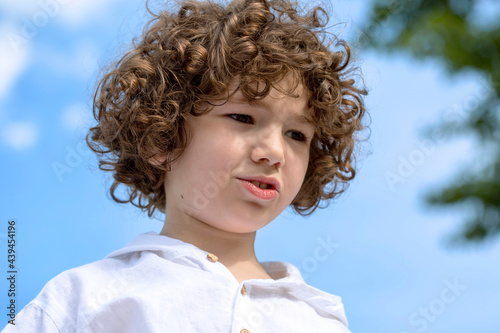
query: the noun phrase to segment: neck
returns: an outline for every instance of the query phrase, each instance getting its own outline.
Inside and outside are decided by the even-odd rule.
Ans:
[[[204,222],[193,217],[177,219],[171,218],[167,215],[164,226],[160,234],[189,243],[203,250],[216,255],[218,257],[218,261],[225,265],[233,274],[236,279],[240,282],[247,279],[258,278],[270,278],[257,260],[255,253],[254,246],[256,232],[244,233],[235,233],[229,232],[215,228]]]

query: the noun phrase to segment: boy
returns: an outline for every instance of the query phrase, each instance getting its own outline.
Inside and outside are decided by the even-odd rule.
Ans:
[[[310,214],[324,200],[331,199],[343,191],[342,185],[354,177],[353,152],[364,111],[362,96],[366,92],[355,87],[346,70],[350,57],[349,46],[342,42],[345,53],[332,51],[320,41],[323,10],[319,8],[301,16],[287,0],[236,0],[225,6],[209,2],[188,1],[181,3],[177,14],[160,13],[147,25],[141,40],[101,80],[94,98],[94,114],[98,124],[90,130],[87,141],[99,157],[101,169],[113,172],[114,182],[110,190],[113,199],[122,203],[129,202],[153,215],[157,209],[165,214],[165,224],[159,235],[153,232],[141,235],[123,248],[96,262],[64,272],[49,282],[38,296],[18,314],[15,326],[7,325],[5,332],[292,332],[349,332],[341,299],[306,285],[295,266],[281,262],[259,262],[255,256],[254,245],[256,231],[269,223],[289,205],[302,215]],[[121,183],[129,189],[128,198],[118,198],[115,192]]]

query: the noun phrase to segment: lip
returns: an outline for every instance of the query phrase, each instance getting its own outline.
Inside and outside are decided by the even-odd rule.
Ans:
[[[242,179],[238,179],[241,184],[243,189],[253,197],[258,199],[267,201],[275,199],[278,195],[278,191],[274,188],[270,189],[262,189],[258,187],[248,180]]]
[[[269,184],[273,187],[272,190],[274,190],[278,192],[280,191],[280,183],[277,179],[273,177],[257,176],[253,176],[251,177],[237,178],[244,181],[250,181],[248,182],[256,181],[261,183],[265,183]]]

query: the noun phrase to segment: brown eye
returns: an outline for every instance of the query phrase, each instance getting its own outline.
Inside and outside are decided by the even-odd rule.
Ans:
[[[228,116],[239,122],[245,123],[248,124],[254,124],[254,120],[252,116],[244,114],[229,114]]]
[[[298,131],[290,131],[286,133],[287,135],[288,136],[294,140],[301,142],[305,142],[307,140],[306,136],[302,133]]]

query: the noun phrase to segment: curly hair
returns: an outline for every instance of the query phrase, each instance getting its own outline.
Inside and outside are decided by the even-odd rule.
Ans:
[[[198,115],[210,112],[210,108],[200,110],[200,106],[233,94],[228,90],[234,80],[244,97],[249,101],[266,97],[272,89],[280,89],[277,83],[291,74],[297,84],[286,92],[291,96],[297,85],[301,84],[307,89],[316,131],[311,144],[308,168],[301,189],[291,204],[298,214],[307,215],[345,190],[347,182],[356,176],[353,166],[355,148],[359,140],[356,134],[364,128],[362,121],[365,110],[362,96],[367,94],[365,88],[357,88],[350,62],[351,52],[348,44],[325,31],[329,16],[323,8],[317,7],[304,14],[299,13],[293,0],[234,0],[226,6],[209,1],[186,0],[181,3],[177,13],[160,12],[147,24],[141,37],[134,40],[133,48],[114,64],[98,83],[93,102],[94,116],[98,123],[87,135],[87,144],[99,156],[99,169],[113,172],[114,181],[110,189],[111,198],[120,203],[129,202],[153,215],[156,209],[165,212],[166,195],[163,184],[166,172],[173,160],[168,160],[164,163],[151,163],[151,158],[159,153],[167,152],[179,157],[188,144],[189,138],[184,125],[188,114]],[[121,183],[128,187],[127,197],[122,199],[115,194]],[[341,51],[331,50],[331,44],[340,47]]]

